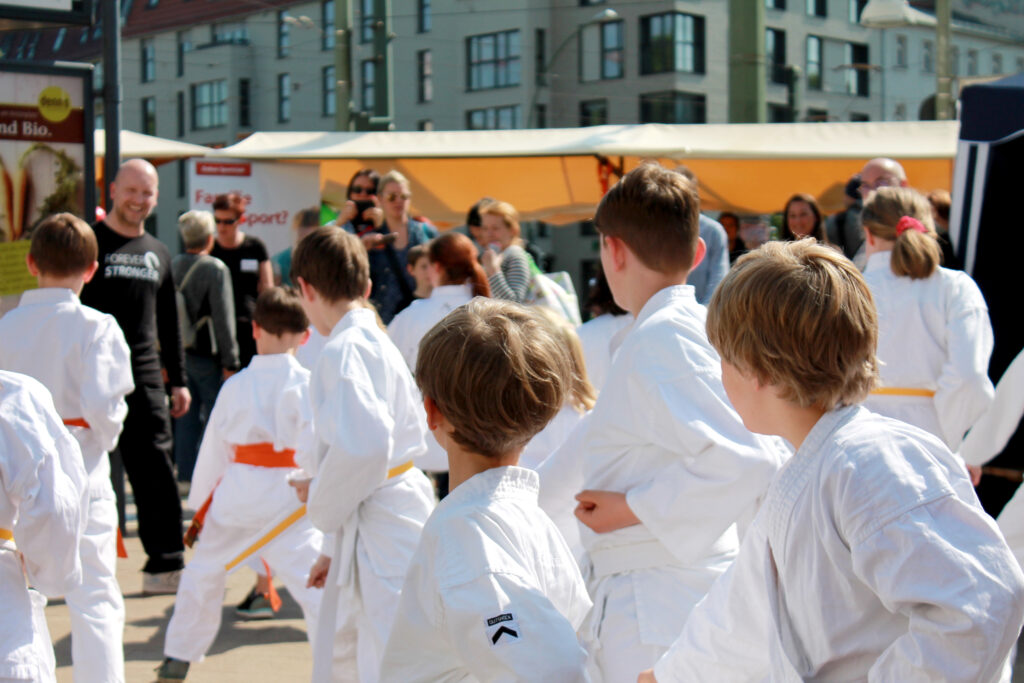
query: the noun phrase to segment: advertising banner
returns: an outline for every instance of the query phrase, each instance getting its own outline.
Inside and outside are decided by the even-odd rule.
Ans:
[[[261,238],[271,255],[290,247],[293,239],[291,228],[293,216],[301,209],[320,206],[319,166],[315,164],[294,164],[288,163],[193,159],[189,161],[190,173],[189,179],[190,209],[212,210],[213,200],[218,194],[236,192],[246,200],[247,206],[244,221],[240,228],[244,233]]]

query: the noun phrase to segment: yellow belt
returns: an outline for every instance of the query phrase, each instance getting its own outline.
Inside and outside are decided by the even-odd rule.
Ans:
[[[869,392],[873,395],[901,396],[922,397],[926,397],[930,398],[935,396],[935,391],[926,389],[917,388],[895,387],[880,387]]]
[[[408,471],[413,468],[414,464],[412,461],[410,461],[403,464],[390,469],[387,474],[387,478],[390,479],[398,476]]]
[[[9,541],[13,541],[14,539],[13,533],[11,530],[4,528],[0,528],[0,540]]]

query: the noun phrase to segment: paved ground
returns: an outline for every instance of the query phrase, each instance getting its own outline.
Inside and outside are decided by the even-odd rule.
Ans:
[[[283,683],[309,681],[311,676],[311,658],[301,611],[285,590],[279,591],[285,605],[273,620],[246,621],[236,618],[233,606],[243,599],[252,585],[254,575],[249,569],[242,569],[229,577],[222,615],[221,631],[207,658],[190,669],[188,679],[189,683]],[[126,602],[125,656],[127,683],[148,683],[155,680],[154,671],[161,662],[165,631],[173,606],[174,596],[141,596],[141,570],[145,557],[135,529],[132,512],[129,507],[128,536],[125,541],[129,557],[118,561],[118,577]],[[72,683],[69,616],[63,601],[56,601],[47,607],[47,620],[56,651],[58,683]]]

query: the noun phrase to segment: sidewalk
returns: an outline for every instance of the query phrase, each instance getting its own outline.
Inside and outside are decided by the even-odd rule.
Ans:
[[[244,598],[254,581],[254,573],[244,568],[228,577],[220,632],[206,659],[191,666],[188,683],[285,683],[310,681],[312,667],[311,656],[300,608],[287,592],[278,586],[284,605],[274,619],[247,621],[235,617],[234,606]],[[129,505],[128,536],[124,539],[129,558],[118,560],[118,578],[126,603],[125,650],[127,683],[149,683],[155,680],[155,670],[162,660],[165,630],[173,608],[174,596],[142,597],[141,592],[141,570],[145,557],[136,532],[133,506]],[[61,599],[52,603],[46,609],[47,620],[55,648],[58,683],[72,683],[69,612]]]

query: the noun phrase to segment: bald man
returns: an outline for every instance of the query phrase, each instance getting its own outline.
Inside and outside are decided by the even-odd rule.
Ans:
[[[872,192],[882,187],[904,187],[908,185],[906,173],[902,166],[892,158],[875,158],[866,163],[860,173],[860,179],[859,192],[863,203]],[[864,249],[864,232],[858,220],[855,230],[846,230],[844,243],[840,245],[843,249],[845,254],[852,259],[859,269],[863,270],[866,264],[866,255]]]
[[[129,410],[117,448],[133,490],[138,515],[139,535],[147,556],[143,577],[143,594],[175,594],[183,563],[182,508],[172,466],[172,442],[170,418],[183,415],[191,403],[184,372],[184,363],[169,250],[157,239],[145,231],[144,222],[158,203],[158,178],[155,168],[143,159],[125,161],[109,188],[113,206],[105,219],[93,225],[99,248],[99,270],[82,292],[82,302],[115,317],[129,343],[135,391],[126,398]],[[161,368],[166,369],[170,386],[170,408]]]

